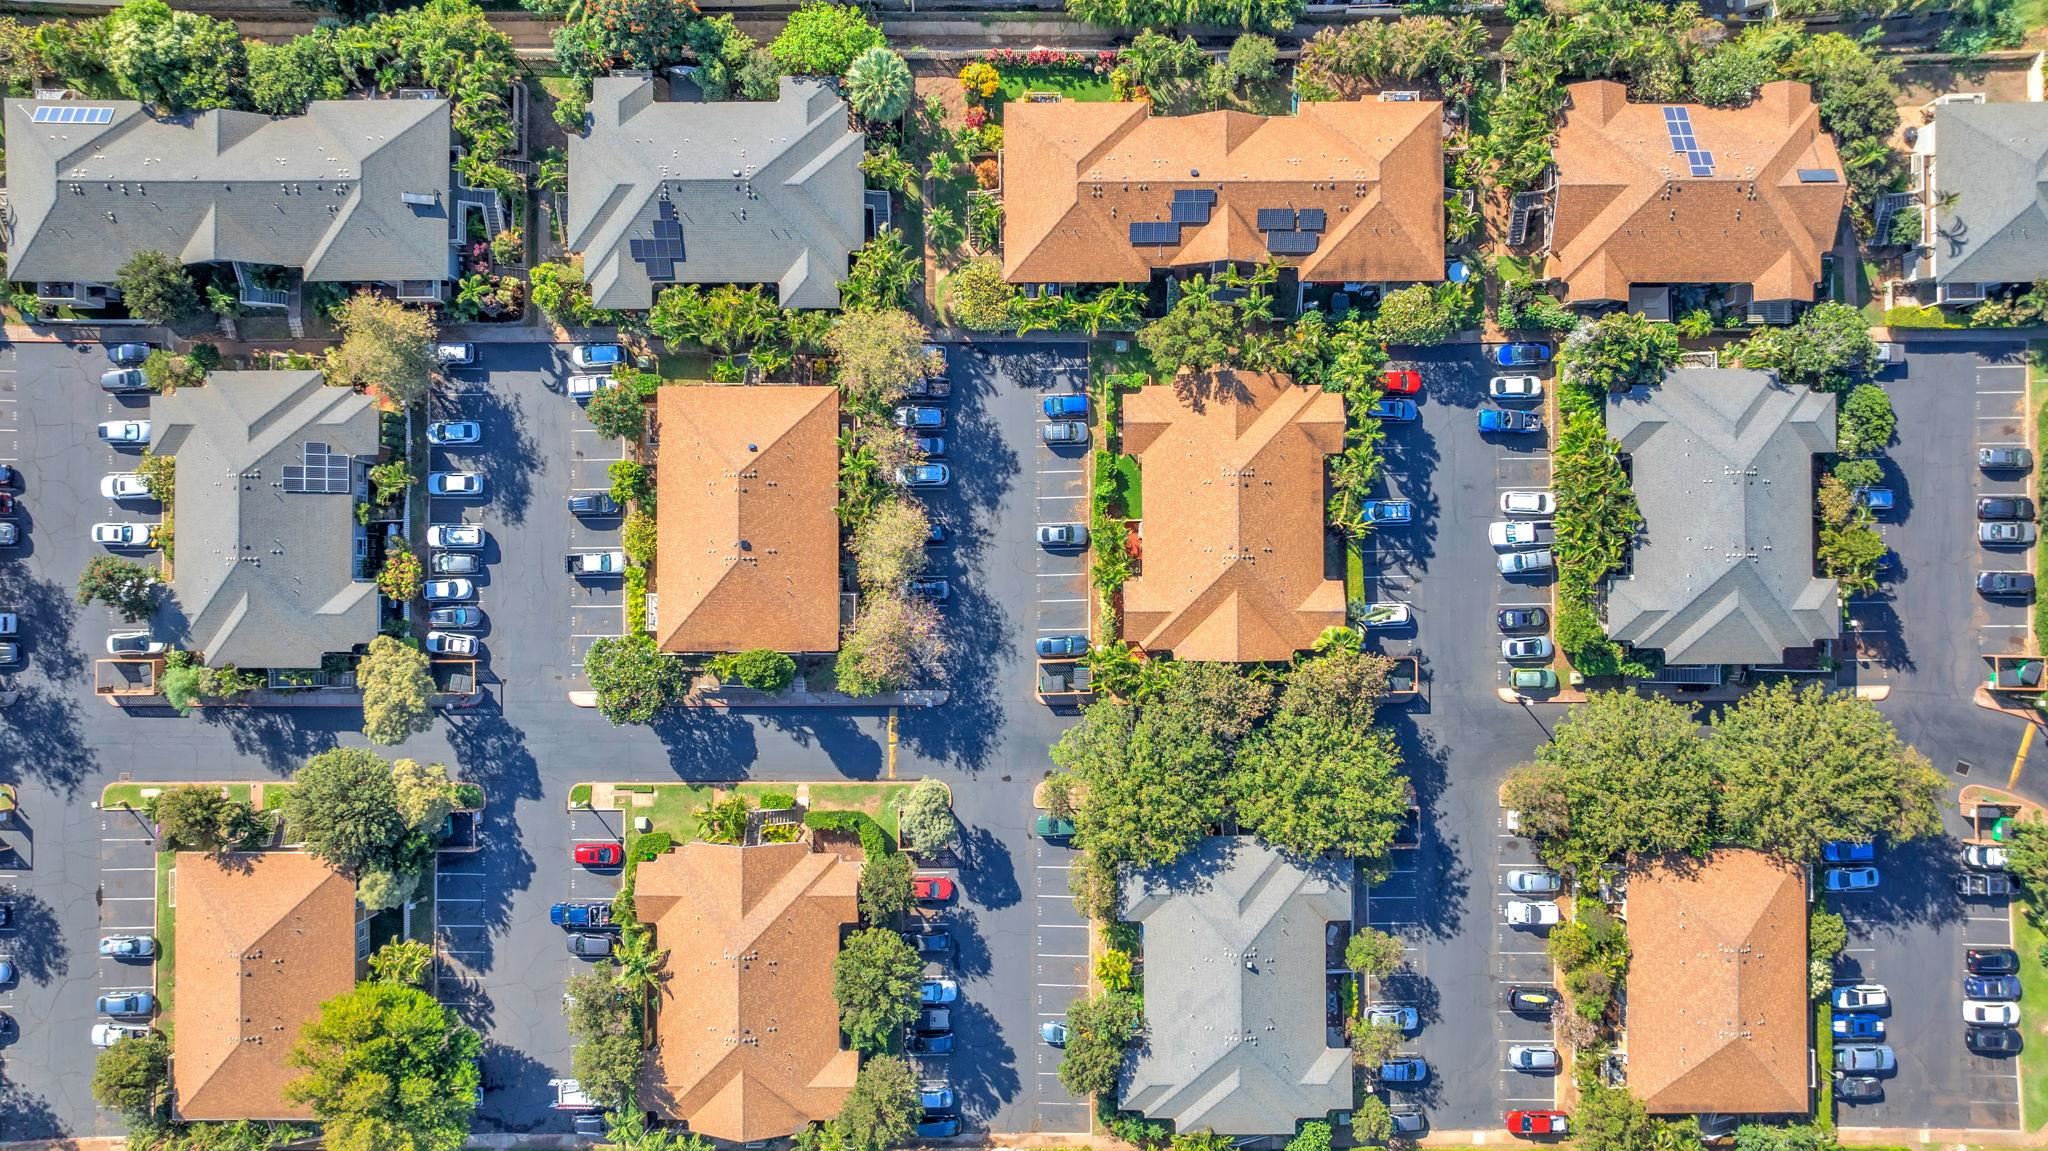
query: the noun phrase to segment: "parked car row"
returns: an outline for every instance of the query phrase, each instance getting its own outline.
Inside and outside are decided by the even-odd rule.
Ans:
[[[2023,547],[2036,541],[2035,509],[2031,500],[2022,496],[1982,496],[1977,503],[1979,543],[1988,548]],[[1976,587],[1979,593],[1989,598],[2029,598],[2036,592],[2036,578],[2030,571],[2009,569],[1986,569],[1976,572]],[[2026,474],[2033,469],[2032,451],[2021,446],[1987,446],[1978,448],[1978,467],[1985,472]]]
[[[904,1052],[922,1059],[949,1056],[955,1051],[950,1012],[959,995],[957,982],[944,973],[954,954],[954,943],[949,931],[935,915],[920,915],[913,918],[914,927],[904,933],[905,939],[927,964],[927,975],[919,983],[919,1014],[904,1034]],[[962,1122],[958,1114],[956,1093],[944,1080],[929,1078],[920,1081],[919,1095],[922,1112],[915,1129],[919,1138],[948,1138],[960,1134]],[[912,877],[913,900],[925,908],[939,908],[950,902],[956,891],[951,877],[921,873]]]

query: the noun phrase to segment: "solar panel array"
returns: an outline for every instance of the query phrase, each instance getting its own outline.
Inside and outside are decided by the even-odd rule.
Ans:
[[[107,107],[66,104],[36,107],[32,113],[32,123],[81,124],[109,124],[113,117],[114,109]]]
[[[1316,208],[1300,209],[1297,215],[1297,229],[1304,232],[1322,232],[1326,225],[1326,213],[1324,209]]]
[[[1288,230],[1289,231],[1274,231],[1266,233],[1268,252],[1275,255],[1306,255],[1314,252],[1319,244],[1320,237],[1318,233]]]
[[[1142,221],[1129,223],[1129,241],[1132,246],[1173,246],[1179,243],[1180,224],[1175,222]]]
[[[683,232],[671,202],[665,198],[659,201],[657,215],[652,224],[653,239],[634,238],[629,243],[629,257],[642,265],[649,280],[656,282],[673,282],[676,276],[675,265],[685,259]]]
[[[1293,209],[1285,208],[1261,208],[1256,211],[1256,229],[1263,232],[1280,231],[1292,231],[1295,227],[1295,213]]]
[[[1216,194],[1213,189],[1178,189],[1174,193],[1171,205],[1171,221],[1181,224],[1204,225],[1209,223]]]
[[[285,465],[282,469],[281,487],[285,492],[304,493],[345,494],[353,489],[352,456],[333,452],[326,442],[308,441],[302,444],[302,465]]]
[[[1697,177],[1711,176],[1714,172],[1714,160],[1712,152],[1699,149],[1688,108],[1668,106],[1662,109],[1673,152],[1686,155],[1691,175]]]
[[[1689,154],[1690,174],[1696,177],[1710,176],[1714,174],[1714,158],[1712,151],[1695,150]]]

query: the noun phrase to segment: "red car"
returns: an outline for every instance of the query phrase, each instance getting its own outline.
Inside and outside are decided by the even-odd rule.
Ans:
[[[1423,382],[1419,371],[1411,369],[1389,369],[1383,373],[1383,391],[1388,394],[1397,395],[1417,395],[1423,390]]]
[[[921,875],[913,878],[912,891],[915,899],[922,902],[935,903],[942,903],[952,900],[954,893],[954,885],[952,879],[942,876]]]
[[[622,861],[622,847],[617,843],[592,842],[576,844],[572,856],[577,864],[589,867],[605,867],[618,866]]]
[[[1568,1118],[1565,1112],[1553,1110],[1515,1110],[1505,1113],[1506,1130],[1512,1135],[1533,1136],[1565,1135],[1568,1130]]]

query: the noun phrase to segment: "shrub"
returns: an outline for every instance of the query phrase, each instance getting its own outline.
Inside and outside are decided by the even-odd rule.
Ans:
[[[924,778],[915,785],[903,802],[899,815],[899,825],[903,840],[910,850],[920,855],[929,856],[950,848],[958,839],[958,825],[950,806],[951,796],[945,785],[934,779]]]
[[[393,545],[386,555],[385,560],[376,577],[376,582],[381,592],[390,599],[401,603],[411,600],[420,593],[423,580],[423,568],[418,555],[400,546]]]
[[[780,692],[790,686],[795,676],[796,666],[794,659],[785,653],[764,649],[756,649],[744,652],[719,654],[710,661],[710,671],[723,682],[737,682],[749,688],[771,692]]]
[[[864,851],[870,858],[893,853],[895,849],[884,829],[874,820],[863,812],[847,810],[813,810],[806,813],[804,823],[806,827],[816,830],[857,835]]]
[[[1417,284],[1391,292],[1384,297],[1374,321],[1376,330],[1386,343],[1421,346],[1441,344],[1455,332],[1454,316],[1446,301],[1432,285]]]
[[[1013,326],[1012,309],[1018,294],[1016,288],[1003,279],[999,266],[991,259],[975,259],[957,269],[947,280],[946,307],[952,319],[963,327],[976,331],[997,331]]]
[[[668,831],[655,831],[637,836],[634,841],[634,855],[639,862],[650,862],[660,855],[670,850],[673,845],[673,837]]]
[[[887,47],[883,30],[868,20],[860,8],[852,5],[813,0],[790,15],[782,32],[770,43],[768,51],[776,64],[790,74],[836,76],[845,74],[855,59],[871,47]]]
[[[654,486],[652,471],[644,465],[631,459],[622,459],[610,463],[607,474],[611,484],[610,493],[614,499],[623,504],[636,502],[651,508]]]
[[[993,96],[999,89],[1001,79],[996,68],[985,62],[975,61],[964,66],[957,77],[970,99],[986,99]]]
[[[636,506],[627,516],[621,530],[621,546],[633,562],[643,567],[652,566],[655,558],[658,535],[657,519]]]
[[[1951,326],[1944,313],[1938,308],[1913,305],[1901,305],[1887,309],[1883,314],[1882,321],[1885,326],[1896,328],[1942,328]]]

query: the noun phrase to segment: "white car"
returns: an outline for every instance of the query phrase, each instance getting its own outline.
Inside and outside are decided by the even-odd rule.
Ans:
[[[1507,400],[1530,400],[1542,398],[1543,390],[1541,378],[1533,375],[1504,375],[1492,377],[1489,386],[1489,393],[1492,398]]]
[[[1388,629],[1408,626],[1412,621],[1411,605],[1403,602],[1389,601],[1369,604],[1360,622],[1365,629]]]
[[[147,444],[153,431],[151,421],[114,420],[100,423],[98,427],[98,436],[106,443],[118,445]]]
[[[426,636],[425,649],[431,654],[473,656],[476,652],[476,638],[470,635],[436,630],[430,630]]]
[[[1507,491],[1500,496],[1499,508],[1502,514],[1528,516],[1551,516],[1555,510],[1554,496],[1548,491]]]
[[[1992,870],[2001,870],[2007,868],[2009,857],[2008,848],[1998,845],[1972,844],[1963,848],[1963,858],[1965,865],[1973,869]]]
[[[476,357],[475,345],[465,342],[438,343],[435,348],[436,359],[444,366],[458,366],[473,363]]]
[[[432,472],[428,479],[428,490],[431,495],[442,496],[477,496],[482,494],[484,482],[482,476],[476,472]]]
[[[1559,1053],[1552,1044],[1512,1044],[1508,1050],[1508,1066],[1513,1069],[1528,1072],[1539,1072],[1556,1071],[1560,1065]]]
[[[1547,869],[1515,869],[1508,872],[1506,882],[1508,889],[1514,893],[1546,895],[1560,892],[1563,886],[1561,874]]]
[[[470,551],[481,550],[485,543],[485,532],[481,526],[472,524],[433,524],[427,530],[427,540],[430,546],[437,549]]]
[[[166,651],[169,645],[164,641],[154,639],[148,631],[137,630],[112,633],[106,640],[107,653],[114,656],[153,655]]]
[[[469,579],[459,579],[433,580],[426,583],[423,590],[424,598],[430,602],[456,602],[469,600],[475,597],[474,584]]]
[[[91,1041],[96,1048],[107,1048],[124,1039],[146,1039],[150,1031],[149,1027],[112,1023],[100,1023],[94,1025],[91,1031]]]
[[[623,363],[623,347],[617,344],[581,344],[573,347],[570,356],[572,364],[577,368],[612,367]]]
[[[617,382],[614,377],[607,375],[589,375],[579,374],[568,377],[566,388],[567,395],[574,399],[586,400],[601,390],[617,386]]]
[[[573,552],[567,555],[566,568],[570,574],[581,576],[602,576],[623,575],[627,565],[627,557],[622,549]]]
[[[2013,1002],[1966,999],[1962,1004],[1962,1018],[1967,1025],[1975,1027],[2015,1026],[2019,1023],[2021,1015],[2019,1004]]]
[[[112,500],[135,499],[145,499],[150,497],[149,488],[139,473],[128,472],[110,474],[103,478],[100,490],[103,497]]]
[[[1535,546],[1543,542],[1539,537],[1537,525],[1530,521],[1495,521],[1489,525],[1488,536],[1489,542],[1494,548],[1499,549]]]
[[[1509,660],[1547,660],[1553,655],[1553,646],[1551,640],[1547,636],[1508,637],[1500,641],[1502,658]]]
[[[115,548],[145,548],[154,546],[155,525],[147,523],[129,522],[125,523],[95,523],[91,530],[92,542]]]
[[[481,440],[481,429],[479,421],[441,421],[430,423],[426,433],[428,441],[432,444],[441,446],[475,444]]]
[[[1509,900],[1505,906],[1505,919],[1510,926],[1550,926],[1560,922],[1560,908],[1556,903],[1548,901]]]
[[[1830,1004],[1835,1011],[1845,1013],[1886,1011],[1890,1006],[1888,991],[1884,985],[1868,984],[1836,986],[1830,994]]]
[[[1368,1025],[1389,1025],[1398,1026],[1403,1032],[1413,1032],[1419,1029],[1420,1020],[1418,1010],[1411,1006],[1393,1005],[1376,1005],[1366,1008],[1365,1017]]]

